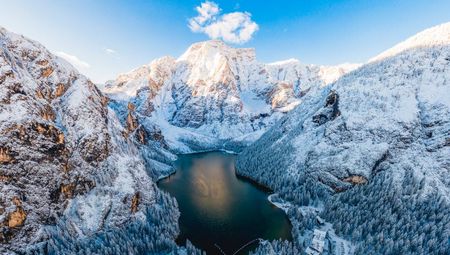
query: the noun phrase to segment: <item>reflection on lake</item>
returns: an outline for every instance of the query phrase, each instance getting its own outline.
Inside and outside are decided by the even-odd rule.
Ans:
[[[211,254],[221,254],[214,244],[219,245],[227,254],[231,254],[247,242],[256,238],[262,238],[271,240],[281,238],[291,240],[291,226],[283,211],[275,207],[267,201],[267,194],[252,184],[237,178],[234,169],[235,156],[220,152],[209,152],[196,154],[180,155],[177,164],[177,171],[174,175],[159,182],[159,187],[176,197],[181,211],[180,224],[181,233],[179,239],[183,245],[187,238],[195,245]]]

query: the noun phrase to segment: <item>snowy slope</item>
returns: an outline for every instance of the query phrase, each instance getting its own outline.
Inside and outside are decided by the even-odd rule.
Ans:
[[[378,61],[398,54],[404,51],[413,49],[417,48],[421,48],[432,47],[442,45],[447,45],[450,38],[450,22],[449,22],[425,30],[413,36],[389,49],[368,61],[371,62]]]
[[[308,205],[320,208],[322,217],[332,223],[337,233],[357,244],[357,253],[394,254],[449,254],[450,196],[450,22],[427,30],[390,49],[359,69],[344,76],[331,86],[309,93],[303,100],[302,104],[279,121],[256,142],[246,149],[238,156],[237,165],[238,172],[272,188],[284,198],[295,204],[297,208]],[[304,222],[304,217],[292,212],[293,221]]]
[[[121,125],[114,111],[107,106],[108,100],[87,78],[81,75],[68,63],[52,54],[38,43],[0,28],[0,253],[23,253],[27,250],[44,247],[47,252],[66,254],[91,248],[90,252],[103,253],[102,239],[95,239],[99,233],[114,233],[121,226],[144,226],[157,223],[160,233],[148,232],[148,247],[164,250],[175,249],[174,239],[178,232],[176,202],[159,191],[149,176],[135,140],[124,135],[130,129]],[[130,246],[140,247],[132,238],[134,231],[127,234],[108,239],[110,251],[126,250]],[[157,241],[164,244],[163,248],[157,245]],[[76,248],[79,241],[84,244]]]
[[[292,60],[269,64],[264,64],[257,61],[254,49],[233,48],[217,40],[195,43],[181,56],[177,59],[166,57],[154,61],[150,64],[136,69],[126,74],[119,75],[117,79],[108,83],[103,90],[112,98],[125,105],[130,100],[136,105],[141,118],[150,118],[152,123],[158,123],[161,127],[162,132],[170,147],[178,151],[186,152],[196,150],[224,147],[223,143],[232,144],[246,144],[257,139],[258,135],[282,116],[300,103],[302,98],[312,87],[323,86],[334,81],[343,74],[358,67],[358,65],[346,65],[335,67],[305,65],[296,60]]]

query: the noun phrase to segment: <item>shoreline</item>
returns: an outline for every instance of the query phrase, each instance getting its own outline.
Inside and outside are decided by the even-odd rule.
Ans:
[[[234,155],[238,155],[240,153],[231,150],[223,149],[204,149],[206,150],[201,150],[182,153],[178,153],[175,155],[186,155],[197,154],[213,152],[220,152]]]
[[[268,199],[269,202],[278,208],[284,211],[287,216],[288,212],[288,209],[292,207],[291,203],[285,201],[278,197],[281,201],[282,202],[277,202],[273,201],[273,197],[278,196],[278,193],[272,193],[274,194],[270,194],[267,199]]]

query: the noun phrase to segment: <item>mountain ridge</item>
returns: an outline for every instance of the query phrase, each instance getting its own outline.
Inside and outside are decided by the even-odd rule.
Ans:
[[[226,149],[223,144],[235,144],[239,147],[256,139],[259,134],[288,111],[295,107],[312,87],[323,86],[334,81],[347,72],[360,66],[349,64],[335,67],[306,65],[296,61],[267,64],[257,62],[255,50],[250,48],[233,48],[218,40],[193,43],[177,60],[172,57],[163,57],[123,75],[108,84],[103,91],[115,100],[125,102],[129,100],[136,104],[143,118],[152,118],[153,122],[165,127],[162,132],[171,147],[182,152],[196,151],[185,144],[202,142],[210,145],[206,149]],[[175,130],[176,136],[172,135],[167,129]],[[193,133],[196,141],[190,141]],[[185,136],[182,131],[187,129]]]
[[[450,233],[445,230],[450,223],[450,219],[445,212],[450,211],[449,182],[450,156],[450,82],[450,38],[438,28],[411,37],[422,42],[436,42],[433,38],[420,38],[432,36],[437,32],[445,39],[436,44],[430,43],[428,47],[394,47],[393,55],[371,62],[344,76],[331,85],[306,96],[301,105],[281,119],[257,141],[244,149],[237,159],[237,173],[248,177],[273,189],[289,207],[289,214],[299,240],[308,240],[312,231],[318,229],[325,231],[331,236],[330,242],[346,244],[341,239],[351,240],[356,254],[371,252],[378,254],[445,254],[449,252],[447,243]],[[331,244],[329,253],[338,253],[340,248]],[[271,246],[260,247],[260,254],[267,253]],[[327,224],[321,224],[314,220],[317,216]],[[303,249],[308,249],[308,243],[298,244]]]
[[[369,63],[383,59],[400,53],[409,49],[417,48],[422,47],[429,47],[441,45],[446,45],[450,40],[450,22],[440,24],[424,30],[418,33],[395,45],[389,49],[372,58],[368,61]]]
[[[133,125],[122,126],[115,113],[108,105],[108,100],[93,83],[65,61],[49,52],[46,48],[34,41],[0,28],[0,222],[0,253],[5,254],[39,253],[66,254],[79,250],[101,253],[105,251],[105,235],[111,252],[119,253],[130,252],[132,242],[134,249],[145,249],[149,251],[174,251],[178,249],[174,241],[178,231],[177,221],[179,216],[176,201],[158,190],[150,175],[151,167],[161,169],[163,162],[158,162],[151,154],[147,160],[140,154],[139,145],[142,141],[155,151],[161,150],[144,139],[136,139],[134,133],[140,128]],[[148,235],[147,243],[139,242],[138,235]]]

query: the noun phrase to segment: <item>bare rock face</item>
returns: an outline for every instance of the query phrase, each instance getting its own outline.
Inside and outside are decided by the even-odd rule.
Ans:
[[[15,211],[14,211],[7,216],[7,226],[10,228],[16,228],[21,227],[24,223],[26,219],[27,214],[26,213],[23,209],[22,207],[22,203],[18,197],[13,197],[12,201],[13,203],[16,207]]]
[[[135,107],[133,103],[129,102],[127,106],[128,112],[127,116],[125,121],[126,129],[123,134],[126,138],[133,136],[136,141],[140,144],[145,145],[147,144],[147,139],[148,135],[146,129],[141,125],[140,125],[138,120],[136,116],[135,115]]]
[[[343,179],[344,182],[348,182],[354,185],[359,185],[366,184],[368,181],[366,177],[358,175],[353,175],[348,177],[347,177]]]
[[[140,128],[136,130],[136,138],[140,144],[146,144],[147,142],[147,135],[148,137],[146,130],[141,126]]]
[[[128,131],[132,132],[132,131],[136,130],[137,126],[138,128],[138,123],[136,118],[135,118],[131,112],[129,112],[127,116],[127,118],[126,122]]]
[[[332,121],[340,115],[339,106],[339,95],[334,91],[330,91],[325,103],[324,107],[316,114],[312,117],[312,121],[318,125],[322,125],[329,121]]]
[[[70,83],[76,77],[76,73],[61,75],[67,71],[47,51],[20,37],[9,33],[2,29],[0,33],[0,58],[2,83],[0,88],[1,106],[0,143],[2,147],[0,151],[1,162],[0,173],[4,177],[0,185],[1,193],[0,200],[2,205],[5,209],[1,216],[6,221],[1,228],[3,244],[27,242],[31,240],[41,224],[51,224],[64,208],[59,198],[53,195],[63,181],[70,180],[72,176],[64,175],[64,165],[68,164],[73,149],[66,144],[60,123],[56,123],[56,113],[63,102],[54,99],[52,83]]]
[[[73,238],[77,238],[77,233],[82,235],[95,233],[108,226],[120,226],[131,219],[130,206],[133,213],[138,213],[137,208],[151,207],[154,185],[146,173],[144,164],[133,142],[124,140],[120,134],[124,131],[115,115],[107,106],[108,98],[102,95],[95,85],[75,70],[71,65],[55,56],[38,43],[0,28],[0,253],[8,251],[22,252],[41,242],[46,242],[46,231],[52,228],[63,216],[68,218],[66,223],[72,227]],[[131,205],[122,205],[122,199],[139,194]],[[138,126],[131,115],[128,129],[135,131]],[[140,141],[145,142],[146,135],[139,130],[138,135]],[[92,201],[103,201],[100,205]],[[91,225],[92,220],[99,225]]]
[[[139,205],[140,201],[140,193],[138,192],[136,193],[135,193],[131,201],[131,211],[132,213],[136,213],[138,210]]]
[[[9,149],[7,148],[0,148],[0,163],[4,164],[11,163],[12,163],[14,159],[13,158]]]

